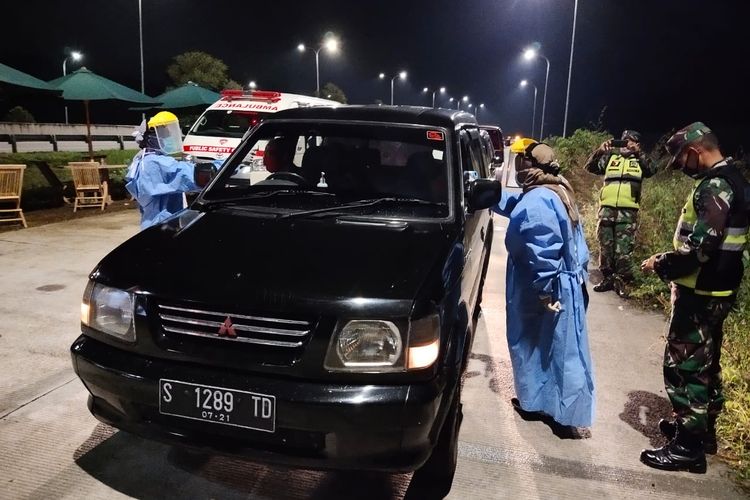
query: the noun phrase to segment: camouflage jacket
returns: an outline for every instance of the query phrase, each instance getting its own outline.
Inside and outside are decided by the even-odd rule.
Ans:
[[[657,274],[664,280],[673,280],[690,274],[716,256],[723,241],[725,230],[728,224],[733,201],[735,197],[731,184],[725,177],[710,177],[700,182],[692,193],[692,201],[697,218],[692,231],[681,245],[676,250],[662,254],[656,259],[654,269]],[[716,164],[713,168],[724,166],[733,160],[729,158]],[[682,217],[677,228],[678,233],[681,228]]]

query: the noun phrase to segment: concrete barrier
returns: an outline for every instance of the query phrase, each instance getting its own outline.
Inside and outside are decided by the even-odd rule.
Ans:
[[[0,122],[0,152],[32,152],[55,151],[88,151],[86,140],[86,125],[76,124],[40,123],[18,123]],[[138,149],[131,135],[137,125],[119,125],[91,124],[91,130],[93,149]]]

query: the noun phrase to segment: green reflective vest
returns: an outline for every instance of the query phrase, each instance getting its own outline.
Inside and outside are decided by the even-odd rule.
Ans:
[[[704,263],[692,274],[673,280],[676,284],[692,289],[697,295],[728,297],[736,293],[743,275],[743,252],[747,243],[748,227],[748,215],[746,211],[744,188],[746,181],[734,165],[730,163],[724,166],[716,167],[704,177],[696,181],[684,207],[673,240],[674,249],[678,249],[685,243],[694,230],[697,218],[694,202],[696,192],[702,183],[714,177],[721,177],[728,181],[732,188],[733,198],[727,223],[721,244],[716,254],[711,257],[708,262]]]
[[[604,172],[604,185],[600,193],[600,205],[615,208],[622,208],[639,209],[643,173],[637,157],[627,157],[617,154],[612,154],[609,159]]]

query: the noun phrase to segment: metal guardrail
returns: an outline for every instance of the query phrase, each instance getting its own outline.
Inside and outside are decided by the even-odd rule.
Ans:
[[[0,142],[10,143],[13,154],[18,152],[18,142],[47,142],[52,143],[53,151],[58,152],[58,142],[87,142],[87,136],[79,134],[0,134]],[[125,135],[99,134],[91,134],[91,141],[112,141],[118,143],[120,150],[125,150],[125,141],[134,142],[134,137]]]

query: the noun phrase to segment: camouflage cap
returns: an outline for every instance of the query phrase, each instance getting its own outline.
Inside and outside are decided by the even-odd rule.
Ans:
[[[665,146],[671,158],[667,165],[667,168],[678,168],[675,164],[678,157],[686,146],[700,139],[704,136],[713,132],[703,122],[695,122],[679,130],[670,137]]]
[[[641,134],[637,131],[633,130],[624,130],[621,136],[621,140],[632,140],[633,142],[640,143],[642,138]]]

